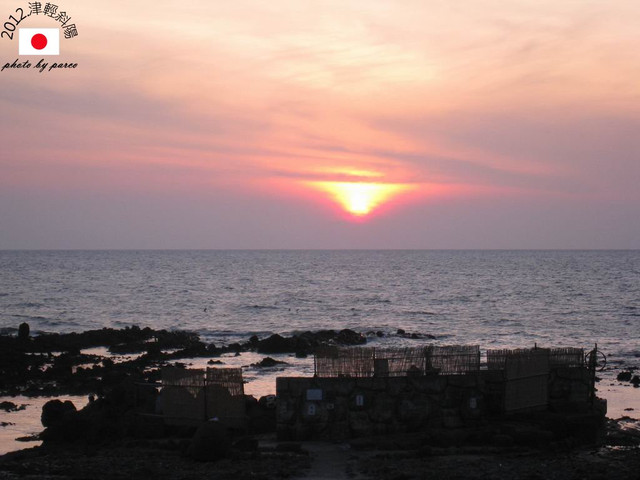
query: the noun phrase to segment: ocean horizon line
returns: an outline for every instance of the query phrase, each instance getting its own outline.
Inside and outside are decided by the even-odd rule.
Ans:
[[[422,252],[549,252],[639,252],[640,248],[0,248],[0,252]]]

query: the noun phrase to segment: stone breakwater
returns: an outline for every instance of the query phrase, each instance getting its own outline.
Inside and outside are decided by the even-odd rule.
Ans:
[[[438,432],[445,437],[457,436],[458,441],[478,440],[485,434],[485,441],[500,441],[503,429],[500,424],[505,418],[505,394],[507,383],[502,372],[489,370],[460,375],[432,375],[389,377],[347,378],[322,378],[278,377],[277,382],[278,401],[277,424],[278,437],[283,440],[300,440],[319,439],[335,441],[375,435],[401,434],[421,431]],[[540,445],[570,437],[585,443],[595,443],[604,430],[606,403],[599,400],[591,401],[591,392],[588,386],[590,373],[585,367],[553,369],[548,382],[549,401],[545,407],[523,411],[530,418],[525,426],[508,432],[528,445]]]

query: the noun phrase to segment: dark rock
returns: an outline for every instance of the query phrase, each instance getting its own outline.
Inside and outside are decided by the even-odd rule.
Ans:
[[[274,395],[267,395],[259,398],[258,404],[264,408],[271,410],[275,409],[276,405],[277,397]]]
[[[631,383],[637,388],[640,387],[640,377],[637,375],[636,375],[631,379]]]
[[[125,437],[136,433],[136,419],[134,413],[137,395],[141,405],[144,409],[147,399],[153,404],[153,391],[145,389],[139,390],[133,380],[126,380],[110,387],[103,396],[88,404],[85,408],[78,412],[70,408],[63,415],[58,415],[57,420],[52,422],[41,435],[45,445],[60,442],[70,442],[91,445],[122,441]],[[43,412],[43,419],[45,414],[46,403]],[[60,405],[53,404],[59,409]],[[44,425],[46,420],[42,420]]]
[[[429,334],[415,333],[416,332],[408,333],[402,329],[398,329],[397,331],[397,335],[410,339],[433,339],[437,338],[433,335]]]
[[[335,338],[335,342],[339,344],[348,346],[366,344],[366,337],[361,334],[349,329],[342,329]]]
[[[624,372],[620,372],[617,376],[617,380],[620,381],[631,381],[632,379],[632,372],[630,371],[622,371]]]
[[[252,407],[258,404],[258,400],[254,397],[251,395],[244,395],[245,403],[245,410],[247,410]]]
[[[250,433],[268,433],[276,431],[276,397],[272,395],[261,397],[258,402],[254,397],[249,396],[245,396],[246,402],[246,409]]]
[[[63,423],[66,414],[70,412],[77,412],[75,405],[70,401],[63,402],[57,399],[53,399],[45,403],[42,409],[41,420],[42,425],[45,427],[57,426]]]
[[[110,346],[125,343],[141,342],[150,338],[155,334],[162,335],[162,332],[168,333],[170,332],[162,331],[155,332],[148,328],[142,329],[136,326],[119,329],[104,328],[99,330],[91,330],[80,333],[58,334],[44,334],[34,337],[31,346],[32,351],[68,351],[73,347],[80,349],[89,348],[99,346]]]
[[[81,355],[81,351],[80,348],[74,345],[73,345],[69,347],[66,352],[69,356],[76,357]]]
[[[303,332],[303,333],[297,336],[297,342],[301,343],[304,341],[308,346],[315,347],[321,345],[325,345],[331,343],[335,338],[338,333],[334,330],[322,330],[314,332],[310,331]]]
[[[7,395],[25,394],[30,395],[46,395],[102,393],[127,378],[142,382],[156,381],[160,378],[157,362],[176,358],[193,356],[212,357],[224,352],[210,345],[200,342],[197,335],[189,332],[143,329],[131,327],[119,330],[111,329],[93,330],[81,333],[61,334],[41,334],[31,337],[28,342],[22,342],[14,335],[0,335],[0,389]],[[101,356],[80,354],[81,349],[104,345],[117,353],[145,353],[138,357],[114,363],[111,359]],[[60,355],[52,356],[51,351],[65,352]],[[166,349],[177,350],[170,353],[163,353]]]
[[[294,350],[294,342],[289,338],[285,338],[278,334],[274,334],[269,337],[259,342],[257,349],[259,353],[288,353]]]
[[[313,352],[316,347],[323,345],[339,345],[348,346],[366,344],[366,337],[359,333],[349,329],[345,329],[339,332],[332,330],[323,330],[315,332],[307,331],[291,337],[283,337],[278,334],[274,334],[266,339],[258,341],[257,346],[257,351],[261,353],[295,353],[298,357],[303,357]]]
[[[295,353],[298,358],[304,358],[309,355],[313,351],[313,347],[311,342],[308,338],[301,336],[294,336],[295,342]]]
[[[251,366],[260,368],[264,368],[273,367],[279,365],[286,365],[287,363],[288,362],[280,361],[276,360],[270,357],[265,357],[263,360],[257,363],[251,364]]]
[[[19,406],[12,402],[8,401],[2,401],[4,402],[0,402],[0,410],[2,410],[6,412],[12,412],[24,410],[26,407],[26,405],[21,405]]]
[[[112,345],[108,349],[110,353],[115,354],[122,355],[138,353],[145,352],[148,348],[147,342],[134,342],[136,343],[131,343]]]
[[[228,454],[231,447],[231,441],[225,426],[219,422],[215,421],[209,421],[204,423],[197,429],[187,453],[192,459],[200,461],[213,461],[225,458]]]

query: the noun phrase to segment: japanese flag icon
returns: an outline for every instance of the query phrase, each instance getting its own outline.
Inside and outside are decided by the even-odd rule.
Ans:
[[[60,55],[59,28],[19,28],[19,55]]]

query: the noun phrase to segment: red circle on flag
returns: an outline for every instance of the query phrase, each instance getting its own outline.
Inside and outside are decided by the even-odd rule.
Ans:
[[[48,42],[47,43],[47,38],[44,34],[38,33],[33,36],[31,40],[31,44],[33,48],[37,50],[41,50],[45,48]]]

